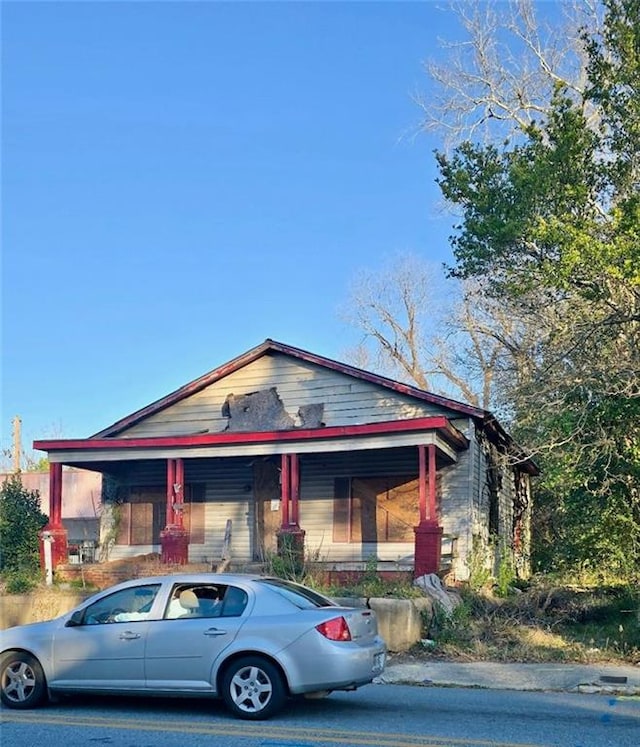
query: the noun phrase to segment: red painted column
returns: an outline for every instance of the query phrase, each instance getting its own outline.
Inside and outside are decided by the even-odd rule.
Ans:
[[[418,526],[414,527],[415,538],[414,573],[415,577],[438,572],[440,567],[443,528],[438,524],[436,486],[436,448],[434,443],[427,446],[419,445],[419,499],[420,521]]]
[[[179,458],[175,460],[175,482],[174,499],[176,508],[174,508],[175,522],[179,528],[184,528],[184,517],[183,513],[184,509],[184,496],[185,492],[184,473],[184,464],[183,459]]]
[[[418,445],[419,467],[419,523],[422,524],[427,520],[427,485],[426,462],[426,447],[423,445]]]
[[[173,508],[174,498],[174,486],[176,479],[175,459],[167,459],[167,473],[166,496],[166,517],[165,528],[170,527],[174,522],[174,512]]]
[[[436,448],[434,444],[430,444],[428,447],[428,494],[429,516],[429,520],[436,523],[438,522],[437,509],[436,482]]]
[[[183,565],[188,562],[188,553],[189,549],[188,534],[183,525],[184,485],[184,467],[182,459],[167,459],[167,483],[166,528],[160,532],[161,556],[161,562],[165,564],[178,564]]]
[[[297,454],[290,454],[290,477],[291,487],[290,491],[291,497],[291,518],[290,525],[296,528],[299,528],[299,459]]]
[[[304,561],[304,542],[305,532],[299,528],[299,498],[300,486],[299,459],[297,454],[282,454],[282,461],[281,478],[282,518],[281,527],[277,534],[277,542],[279,554],[301,569]]]
[[[44,543],[51,541],[51,549],[52,565],[54,572],[57,565],[68,562],[68,555],[67,532],[62,523],[62,463],[50,463],[49,468],[49,522],[39,534],[40,544],[40,560],[42,569],[45,570],[45,552]]]
[[[281,500],[282,504],[281,519],[281,529],[285,530],[289,527],[290,513],[290,490],[289,467],[289,455],[285,454],[282,454],[281,459]]]

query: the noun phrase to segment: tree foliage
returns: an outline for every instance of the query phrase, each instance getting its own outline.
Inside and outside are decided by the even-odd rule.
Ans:
[[[524,137],[498,145],[464,142],[450,155],[437,153],[442,193],[462,212],[452,240],[454,259],[450,275],[465,279],[481,278],[488,296],[519,312],[527,327],[539,323],[540,336],[527,361],[529,369],[510,383],[503,381],[504,395],[512,402],[515,432],[543,457],[544,479],[538,502],[539,559],[548,565],[551,561],[545,550],[552,541],[556,559],[568,566],[595,565],[625,572],[640,567],[640,433],[637,426],[640,402],[640,0],[606,0],[603,33],[583,38],[588,57],[584,101],[578,101],[565,83],[558,82],[547,115],[523,128]],[[597,127],[585,115],[585,101],[596,114]]]
[[[403,260],[361,280],[352,297],[353,321],[365,334],[364,342],[379,367],[384,361],[390,374],[496,412],[544,470],[535,492],[534,541],[539,569],[589,569],[632,575],[640,566],[640,186],[640,0],[568,1],[554,7],[568,24],[546,25],[536,16],[536,5],[528,0],[509,2],[455,5],[468,39],[452,47],[446,63],[428,66],[429,75],[439,86],[439,94],[422,100],[425,128],[442,132],[447,148],[437,154],[440,190],[460,216],[452,238],[451,289],[445,293],[429,269]]]
[[[0,488],[0,545],[2,549],[0,557],[0,570],[4,573],[9,572],[25,571],[29,572],[37,570],[39,566],[39,547],[38,532],[47,524],[47,516],[40,511],[40,499],[38,491],[30,491],[23,486],[19,474],[8,476]]]

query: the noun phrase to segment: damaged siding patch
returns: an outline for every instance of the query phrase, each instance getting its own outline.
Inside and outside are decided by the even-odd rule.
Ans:
[[[222,415],[228,419],[226,431],[258,431],[289,430],[299,427],[311,428],[324,426],[322,419],[324,412],[324,405],[320,403],[301,406],[297,414],[298,425],[295,418],[288,414],[275,387],[242,395],[228,394],[222,407]]]

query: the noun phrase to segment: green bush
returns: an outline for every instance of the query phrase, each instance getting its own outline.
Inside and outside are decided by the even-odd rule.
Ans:
[[[34,570],[16,570],[10,571],[3,574],[6,586],[7,593],[12,594],[19,594],[28,593],[38,586],[41,580],[39,573]]]
[[[14,573],[36,574],[40,568],[38,532],[46,525],[48,518],[40,509],[40,499],[38,491],[31,491],[23,487],[19,473],[5,479],[0,489],[0,571],[5,577]]]

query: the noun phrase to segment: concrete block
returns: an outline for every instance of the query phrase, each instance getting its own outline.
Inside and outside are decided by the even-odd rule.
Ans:
[[[426,609],[424,605],[419,606],[411,599],[397,599],[371,598],[368,605],[375,611],[378,619],[379,632],[385,640],[389,651],[394,652],[406,651],[422,639],[425,625],[420,611]]]

